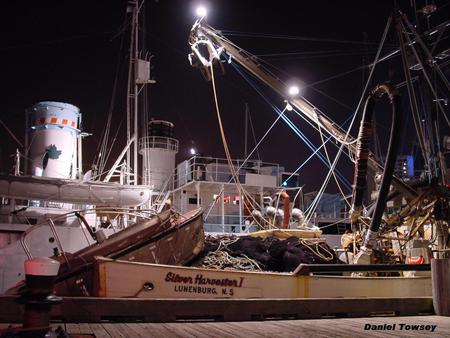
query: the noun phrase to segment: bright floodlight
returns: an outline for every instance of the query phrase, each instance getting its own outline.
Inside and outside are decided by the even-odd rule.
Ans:
[[[207,10],[204,6],[200,6],[198,7],[197,7],[196,11],[196,15],[201,18],[206,16],[207,14]]]
[[[295,86],[291,86],[289,89],[288,94],[289,92],[289,95],[293,97],[294,96],[298,95],[300,91],[299,88],[300,87]]]
[[[190,148],[190,153],[191,155],[195,155],[196,154],[196,150],[194,148]]]

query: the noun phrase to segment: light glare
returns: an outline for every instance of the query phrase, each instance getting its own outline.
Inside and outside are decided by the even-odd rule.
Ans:
[[[194,148],[190,148],[190,153],[191,155],[195,155],[196,154],[196,150]]]
[[[207,11],[205,7],[204,6],[201,6],[197,7],[196,11],[196,15],[199,17],[203,17],[207,15]]]
[[[292,86],[290,87],[288,92],[290,96],[294,96],[298,95],[300,91],[299,89],[300,88],[296,86]]]

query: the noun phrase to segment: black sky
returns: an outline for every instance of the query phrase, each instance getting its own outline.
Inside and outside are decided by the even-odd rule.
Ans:
[[[0,56],[0,69],[2,88],[0,117],[18,136],[24,137],[24,110],[39,101],[48,100],[67,102],[79,107],[83,115],[83,130],[94,134],[85,143],[84,167],[88,169],[97,148],[110,104],[117,60],[121,60],[121,74],[114,112],[114,127],[118,125],[125,115],[124,105],[126,93],[126,50],[119,54],[120,39],[117,35],[124,21],[126,1],[42,1],[2,2],[0,26],[1,37]],[[281,70],[280,74],[286,81],[291,76],[309,84],[318,82],[340,73],[352,70],[372,60],[389,16],[394,11],[395,1],[334,1],[330,0],[296,1],[211,0],[206,2],[209,8],[208,23],[215,28],[228,31],[302,37],[307,39],[292,40],[267,38],[228,36],[239,46],[257,55],[280,53],[310,53],[285,56],[266,56],[262,58]],[[189,51],[187,40],[190,28],[195,20],[194,9],[200,1],[176,0],[146,0],[146,31],[145,44],[154,57],[152,75],[158,83],[148,88],[150,117],[165,119],[175,122],[177,138],[181,141],[178,162],[188,157],[188,150],[193,143],[202,154],[224,157],[213,106],[211,85],[202,78],[198,70],[190,67],[187,58]],[[225,76],[218,78],[218,88],[225,128],[230,145],[232,157],[242,159],[244,147],[244,103],[248,102],[258,140],[277,116],[259,96],[231,67],[227,67]],[[367,69],[318,84],[304,93],[306,97],[339,124],[349,117],[359,100]],[[260,151],[262,161],[279,163],[292,171],[312,152],[281,122],[275,127],[268,140],[262,144]],[[301,171],[302,183],[307,183],[309,190],[316,188],[326,174],[325,168],[315,159]],[[14,142],[2,128],[0,171],[9,172],[12,162],[10,156],[15,150]],[[397,71],[395,61],[386,62],[377,72],[374,82],[394,79]],[[448,1],[436,1],[439,10],[433,20],[439,22],[450,17]],[[315,144],[319,144],[318,136],[298,120],[300,128]],[[282,108],[284,99],[266,92],[273,103]],[[340,167],[350,181],[352,165],[343,163]],[[406,13],[410,13],[408,0],[396,2]],[[124,144],[124,131],[116,145],[118,153]],[[393,48],[394,40],[392,35],[387,42],[386,51]]]

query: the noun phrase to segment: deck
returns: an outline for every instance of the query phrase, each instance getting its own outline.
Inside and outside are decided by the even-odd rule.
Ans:
[[[275,337],[291,338],[298,337],[368,337],[448,337],[450,330],[450,318],[435,316],[413,316],[409,317],[377,317],[355,318],[300,320],[259,321],[243,322],[188,322],[166,323],[70,323],[52,324],[56,326],[61,325],[67,333],[80,337],[114,338],[127,337],[133,338],[143,337],[148,338],[157,337],[216,338],[225,338],[242,337],[246,338]],[[395,330],[365,330],[365,324],[380,325],[395,325]],[[406,330],[407,325],[423,325],[424,330]],[[425,330],[427,325],[431,327],[436,325],[434,331]],[[6,328],[8,324],[0,324],[0,329]],[[406,324],[401,330],[400,324]]]

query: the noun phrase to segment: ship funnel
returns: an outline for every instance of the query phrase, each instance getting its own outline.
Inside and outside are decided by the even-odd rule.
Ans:
[[[61,178],[75,178],[77,166],[77,149],[78,135],[80,134],[79,123],[81,119],[81,115],[78,107],[67,103],[45,101],[33,105],[27,112],[27,138],[29,151],[27,155],[29,159],[28,174],[38,176]]]

